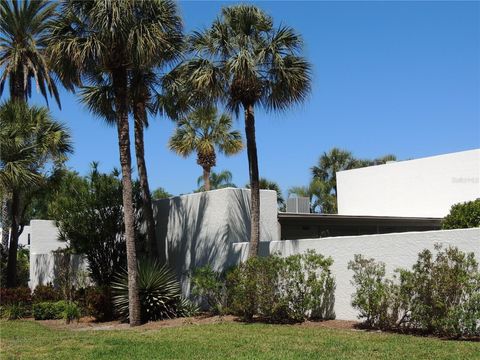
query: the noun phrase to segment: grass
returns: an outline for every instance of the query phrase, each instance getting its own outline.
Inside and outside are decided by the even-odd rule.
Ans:
[[[256,324],[227,323],[204,325],[189,325],[181,327],[155,330],[76,331],[66,330],[53,330],[35,321],[1,321],[0,326],[0,359],[7,359],[105,359],[224,359],[228,358],[245,359],[415,359],[480,359],[480,343],[453,341],[394,334],[360,332],[314,327],[288,326]]]

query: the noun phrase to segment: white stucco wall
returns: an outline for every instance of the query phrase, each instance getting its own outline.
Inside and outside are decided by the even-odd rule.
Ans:
[[[275,241],[263,244],[260,250],[263,255],[279,253],[283,256],[304,252],[309,249],[333,258],[334,262],[331,269],[336,281],[335,302],[334,308],[337,319],[350,320],[357,320],[357,311],[351,307],[351,297],[355,289],[351,283],[353,272],[348,269],[348,262],[353,259],[355,254],[361,254],[367,257],[371,257],[386,264],[387,273],[391,276],[396,268],[409,268],[416,262],[419,252],[425,249],[434,250],[434,244],[453,245],[465,252],[474,252],[478,261],[480,262],[480,228],[471,229],[449,230],[371,235],[298,240]],[[248,249],[248,244],[237,244],[237,248],[245,259]]]
[[[413,217],[443,217],[448,214],[451,206],[456,203],[474,200],[480,197],[480,149],[454,153],[369,167],[337,172],[337,189],[338,213],[344,215],[408,216]]]
[[[26,225],[28,226],[24,226],[23,231],[20,235],[19,237],[18,244],[24,247],[27,247],[27,249],[29,245],[28,243],[28,239],[30,232],[30,226]],[[3,229],[0,228],[0,238],[2,237]]]
[[[167,199],[158,200],[154,202],[154,210],[157,223],[157,233],[159,254],[162,261],[166,260],[175,271],[181,280],[184,291],[188,294],[189,290],[189,273],[193,268],[207,264],[218,270],[222,270],[240,261],[239,254],[234,244],[248,241],[250,234],[250,190],[242,189],[227,188],[206,192],[189,194]],[[269,190],[261,190],[260,195],[261,205],[260,214],[260,241],[266,241],[279,240],[276,192]]]
[[[66,243],[58,240],[58,230],[53,221],[47,220],[32,220],[30,223],[30,234],[31,238],[30,253],[30,277],[29,286],[32,290],[38,285],[53,282],[56,269],[55,262],[55,257],[52,251],[66,247]],[[72,259],[72,266],[75,271],[85,271],[87,264],[82,255],[74,255]]]

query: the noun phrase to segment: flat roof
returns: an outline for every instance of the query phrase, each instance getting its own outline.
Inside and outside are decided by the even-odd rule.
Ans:
[[[403,224],[434,225],[439,226],[443,218],[429,217],[410,217],[388,216],[377,216],[355,215],[322,214],[312,213],[296,213],[278,212],[278,219],[280,222],[285,221],[301,221],[321,223],[378,223]]]

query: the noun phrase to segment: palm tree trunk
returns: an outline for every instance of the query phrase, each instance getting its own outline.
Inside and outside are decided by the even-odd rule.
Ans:
[[[12,215],[11,232],[10,242],[7,265],[7,275],[6,284],[7,288],[11,288],[16,286],[16,281],[17,253],[19,233],[20,217],[20,197],[18,191],[14,190],[12,193],[12,202],[11,211]]]
[[[204,187],[204,191],[210,191],[210,168],[207,167],[203,167],[203,173]]]
[[[122,170],[123,202],[125,229],[128,277],[129,307],[129,318],[130,326],[137,326],[141,324],[140,300],[139,298],[136,251],[134,224],[133,191],[131,172],[131,165],[130,142],[129,134],[127,80],[127,72],[125,68],[121,67],[112,72],[112,78],[116,109],[118,138],[121,168]]]
[[[258,163],[256,142],[255,135],[255,128],[254,109],[253,105],[249,104],[245,107],[245,128],[247,143],[247,149],[249,165],[250,186],[251,196],[250,213],[251,211],[251,231],[249,249],[249,257],[254,257],[258,255],[259,240],[260,234],[260,202],[259,179]]]
[[[2,247],[5,252],[8,248],[9,237],[10,231],[10,215],[8,209],[8,195],[4,194],[2,198]]]
[[[20,212],[20,194],[15,189],[12,193],[11,220],[10,218],[11,229],[7,265],[7,272],[6,287],[15,287],[16,283],[18,239],[19,238]],[[24,86],[24,79],[23,68],[19,66],[12,80],[10,89],[11,93],[11,99],[15,101],[25,101],[26,98]],[[8,227],[7,230],[7,238],[8,236]]]
[[[138,104],[134,110],[134,125],[135,147],[136,158],[142,196],[142,202],[147,230],[147,236],[149,247],[149,254],[151,258],[157,257],[157,244],[155,224],[153,213],[152,203],[148,180],[147,171],[144,154],[144,128],[146,113],[144,104]]]

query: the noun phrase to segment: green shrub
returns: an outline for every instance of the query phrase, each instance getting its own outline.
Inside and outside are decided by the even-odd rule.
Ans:
[[[354,260],[349,262],[348,269],[353,270],[354,272],[352,284],[356,287],[356,291],[352,297],[352,306],[360,311],[359,318],[364,320],[364,325],[373,328],[387,329],[396,327],[400,310],[399,300],[400,296],[399,287],[391,280],[385,278],[385,264],[381,262],[377,262],[372,258],[366,258],[358,254],[354,256]]]
[[[331,258],[326,258],[311,250],[301,255],[294,255],[284,258],[277,256],[259,257],[251,258],[227,274],[227,289],[231,311],[249,321],[256,315],[260,316],[265,321],[275,323],[301,322],[307,319],[329,319],[334,318],[333,307],[333,295],[335,284],[329,269],[332,263]]]
[[[225,279],[225,274],[214,271],[209,265],[195,269],[192,278],[192,295],[205,304],[209,310],[214,314],[223,315],[227,313],[227,293]]]
[[[51,283],[49,283],[45,285],[39,285],[34,289],[32,297],[34,303],[45,302],[50,302],[59,301],[62,297],[62,296],[61,292],[54,287]]]
[[[458,337],[480,336],[480,273],[473,253],[464,253],[454,246],[442,250],[440,246],[436,246],[437,252],[435,256],[428,249],[421,252],[411,270],[397,269],[393,280],[385,278],[385,266],[381,263],[377,263],[372,259],[366,259],[358,254],[348,267],[355,272],[352,283],[357,287],[352,299],[352,305],[360,311],[360,318],[365,318],[365,325],[376,328],[404,330],[411,330],[445,336]]]
[[[188,299],[181,297],[181,298],[177,306],[177,317],[190,317],[198,315],[199,311],[199,307],[193,302]]]
[[[61,318],[63,318],[68,325],[72,320],[77,320],[77,323],[80,318],[80,310],[78,306],[74,303],[72,302],[68,302],[64,305],[62,313],[61,314]]]
[[[138,276],[139,292],[141,307],[141,315],[142,321],[158,320],[183,316],[182,302],[180,286],[173,273],[166,267],[161,265],[155,261],[144,260],[139,262],[138,267]],[[126,320],[129,314],[128,299],[128,272],[125,270],[118,275],[112,284],[113,304],[119,316]]]
[[[35,320],[42,320],[59,319],[63,318],[64,311],[65,311],[69,303],[66,301],[62,300],[55,302],[42,302],[34,304],[32,308],[32,312]]]
[[[475,199],[477,200],[456,204],[452,206],[449,214],[443,219],[442,224],[442,229],[454,229],[469,228],[480,227],[480,199]]]
[[[26,306],[19,304],[11,304],[7,305],[2,305],[0,308],[0,318],[8,320],[15,320],[25,318],[23,317],[28,316],[29,312]]]

